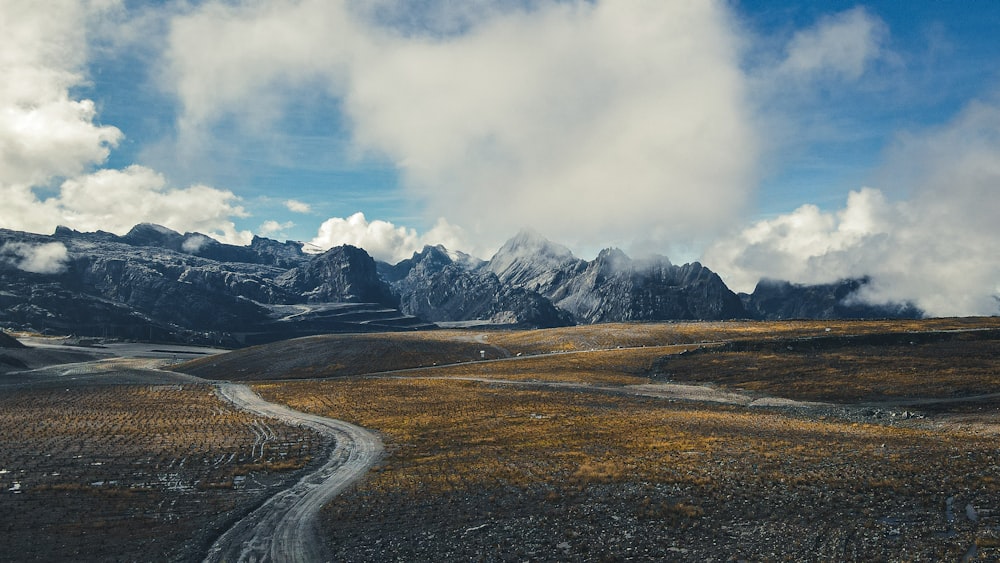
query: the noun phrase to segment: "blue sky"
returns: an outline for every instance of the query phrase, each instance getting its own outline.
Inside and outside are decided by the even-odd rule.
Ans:
[[[938,314],[996,313],[999,284],[996,222],[1000,133],[1000,5],[990,2],[834,2],[492,1],[446,2],[277,0],[265,3],[232,1],[3,0],[0,28],[14,45],[0,59],[9,83],[0,88],[0,153],[1,227],[49,232],[58,224],[119,232],[140,221],[157,222],[180,231],[202,231],[229,242],[246,243],[252,234],[311,242],[321,248],[347,243],[360,245],[381,260],[397,261],[425,244],[442,244],[485,257],[521,228],[532,228],[589,259],[603,246],[619,246],[631,254],[660,253],[678,262],[701,259],[736,289],[750,290],[761,276],[816,283],[858,274],[875,278],[868,301],[909,299]],[[965,268],[961,283],[939,270]]]

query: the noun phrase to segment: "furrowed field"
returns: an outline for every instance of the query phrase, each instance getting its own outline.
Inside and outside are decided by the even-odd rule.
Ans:
[[[209,544],[245,506],[260,502],[308,463],[315,452],[325,449],[310,432],[284,426],[237,411],[216,397],[210,385],[112,386],[32,389],[0,392],[0,530],[4,539],[1,560],[200,560]]]

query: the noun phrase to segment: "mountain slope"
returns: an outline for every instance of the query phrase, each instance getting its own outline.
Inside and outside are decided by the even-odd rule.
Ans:
[[[764,320],[797,319],[900,318],[923,318],[923,313],[912,304],[906,303],[879,305],[870,305],[856,299],[858,291],[871,281],[867,278],[843,280],[829,284],[806,285],[766,279],[759,282],[752,294],[741,294],[740,297],[746,308],[754,317]]]
[[[0,229],[0,325],[68,333],[150,339],[203,340],[218,343],[271,340],[306,333],[382,330],[422,327],[426,324],[395,311],[396,300],[386,284],[378,278],[373,260],[359,248],[339,247],[317,256],[303,255],[299,244],[256,239],[249,247],[228,246],[198,234],[183,235],[155,225],[139,225],[122,238],[109,233],[81,233],[60,227],[52,237]],[[47,250],[59,259],[41,268],[32,262]],[[370,307],[324,307],[325,303],[366,302],[376,303]],[[288,306],[300,306],[290,313]]]
[[[574,323],[571,316],[553,306],[551,302],[536,292],[503,284],[495,274],[480,267],[482,265],[461,255],[457,261],[442,247],[428,247],[393,267],[383,267],[382,272],[393,280],[392,287],[400,297],[400,308],[404,312],[432,322],[482,321],[489,324],[540,327],[566,326]]]
[[[525,230],[504,244],[488,263],[440,246],[429,246],[395,265],[375,262],[363,249],[344,245],[319,254],[305,254],[301,243],[275,241],[257,237],[247,247],[224,244],[197,233],[181,234],[157,225],[141,224],[122,237],[107,232],[81,233],[62,227],[49,236],[0,229],[0,326],[96,336],[197,341],[231,345],[328,332],[427,329],[430,323],[477,323],[517,327],[554,327],[579,323],[748,318],[772,319],[783,318],[918,317],[922,314],[909,304],[869,306],[856,299],[868,279],[813,286],[762,281],[752,295],[736,296],[715,273],[697,262],[678,266],[661,256],[634,260],[618,249],[605,249],[592,262],[577,258],[565,247]]]
[[[522,232],[507,242],[487,264],[486,269],[497,274],[500,280],[515,287],[537,291],[558,307],[572,314],[576,321],[584,323],[683,319],[724,319],[745,317],[746,313],[739,299],[716,274],[698,263],[675,267],[666,258],[660,257],[634,261],[618,249],[605,249],[591,263],[577,258],[566,248],[548,241],[533,232]]]

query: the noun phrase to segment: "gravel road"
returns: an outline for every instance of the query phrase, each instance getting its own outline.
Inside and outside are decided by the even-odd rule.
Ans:
[[[287,407],[267,402],[245,385],[233,383],[219,383],[216,388],[219,395],[236,406],[262,416],[274,418],[286,423],[307,427],[334,438],[336,445],[327,462],[319,469],[303,478],[294,486],[275,495],[220,536],[210,549],[204,562],[239,561],[290,561],[303,562],[324,560],[323,545],[317,529],[319,511],[344,489],[362,477],[383,453],[382,441],[373,433],[360,427],[341,421],[295,411]]]

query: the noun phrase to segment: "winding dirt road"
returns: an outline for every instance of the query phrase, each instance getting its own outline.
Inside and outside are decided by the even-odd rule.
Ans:
[[[210,549],[205,562],[321,561],[325,559],[318,531],[318,514],[322,508],[344,489],[363,476],[384,452],[381,440],[370,431],[345,422],[300,412],[264,400],[245,385],[233,383],[219,383],[216,388],[219,395],[239,408],[287,423],[307,427],[334,438],[336,445],[326,463],[290,488],[280,492],[234,525],[219,537]]]

